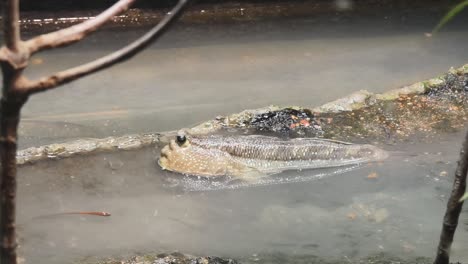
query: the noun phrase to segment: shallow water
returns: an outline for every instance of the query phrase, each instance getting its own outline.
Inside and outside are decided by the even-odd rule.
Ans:
[[[88,257],[103,257],[141,252],[170,252],[178,250],[185,253],[239,257],[280,252],[289,255],[307,254],[353,259],[375,252],[387,252],[407,257],[415,255],[432,256],[438,239],[462,134],[462,132],[434,137],[432,142],[413,141],[380,147],[410,154],[393,156],[382,164],[374,164],[320,177],[317,171],[308,170],[280,175],[285,178],[298,177],[306,181],[241,188],[200,191],[189,190],[166,179],[177,175],[161,171],[154,161],[159,151],[151,149],[44,162],[19,168],[18,223],[21,253],[29,263],[68,263]],[[423,35],[437,22],[438,16],[408,10],[396,14],[368,16],[332,16],[214,25],[180,25],[134,60],[30,99],[23,112],[20,144],[24,147],[83,137],[96,137],[178,129],[221,115],[273,104],[315,106],[338,98],[360,89],[381,92],[438,75],[450,67],[465,64],[468,56],[466,24],[451,24],[439,36],[429,39]],[[142,33],[142,28],[103,30],[84,42],[69,48],[41,54],[39,63],[28,68],[27,74],[32,78],[81,63],[119,47]],[[466,226],[461,223],[453,248],[454,260],[468,261],[468,255],[463,252],[468,239]],[[36,217],[64,211],[109,211],[112,217],[79,216],[72,215],[43,218]],[[468,216],[465,211],[460,219],[465,220]]]
[[[400,153],[379,164],[372,164],[324,177],[311,177],[318,171],[308,170],[281,174],[285,177],[310,177],[309,181],[210,191],[187,191],[165,178],[177,176],[162,170],[155,164],[158,149],[150,149],[67,159],[57,162],[51,161],[23,167],[19,170],[19,230],[21,245],[20,251],[26,259],[35,263],[66,263],[89,256],[98,257],[116,256],[141,252],[179,251],[202,255],[216,255],[241,258],[255,254],[283,253],[289,255],[310,254],[325,257],[340,257],[353,259],[377,252],[393,253],[403,257],[418,256],[432,256],[438,239],[442,217],[449,192],[462,133],[443,135],[431,142],[402,144],[382,147]],[[468,229],[461,223],[454,243],[453,260],[468,261],[468,256],[463,252]],[[106,211],[113,214],[109,217],[68,215],[43,218],[37,216],[66,211]],[[461,217],[461,222],[468,217],[464,212]],[[368,177],[374,173],[376,178]]]

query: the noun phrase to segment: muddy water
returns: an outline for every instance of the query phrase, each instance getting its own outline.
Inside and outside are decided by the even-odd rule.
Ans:
[[[381,92],[438,75],[452,66],[457,67],[467,62],[468,54],[465,44],[468,40],[464,21],[448,25],[441,34],[429,39],[423,35],[433,27],[442,11],[435,14],[430,10],[402,10],[396,13],[361,16],[350,13],[314,16],[303,18],[217,24],[183,24],[176,27],[158,42],[132,60],[109,70],[66,85],[59,89],[35,96],[30,99],[23,112],[26,122],[49,122],[51,126],[56,126],[55,122],[66,122],[80,126],[76,131],[83,129],[83,137],[94,136],[98,137],[152,131],[163,131],[187,127],[217,116],[241,111],[247,108],[257,108],[272,104],[287,105],[316,106],[344,96],[360,89],[366,89],[372,92]],[[105,30],[92,36],[84,42],[62,49],[39,54],[27,70],[27,75],[34,78],[89,61],[97,56],[101,56],[131,41],[144,32],[143,28],[124,27]],[[28,126],[23,131],[22,146],[38,145],[68,138],[63,129],[35,134],[34,126]],[[26,36],[37,34],[26,29]],[[77,137],[80,133],[72,133],[69,137]]]
[[[20,252],[26,259],[35,263],[64,263],[88,257],[118,256],[140,252],[180,251],[203,255],[217,255],[241,258],[279,253],[290,255],[310,254],[325,257],[353,259],[377,252],[393,253],[404,257],[419,256],[432,256],[438,239],[442,217],[450,187],[460,140],[463,135],[459,133],[438,136],[433,142],[407,143],[380,147],[399,151],[382,164],[368,165],[341,173],[313,178],[317,171],[307,170],[279,175],[284,178],[309,177],[307,182],[268,185],[245,188],[204,191],[188,191],[170,180],[181,176],[160,170],[154,161],[159,149],[153,149],[66,159],[57,162],[51,161],[23,167],[19,170],[19,230],[21,245]],[[455,260],[468,261],[468,256],[463,249],[467,242],[467,227],[462,223],[457,234],[453,252]],[[66,211],[107,211],[113,214],[109,217],[67,215],[42,218],[37,216]],[[463,213],[462,222],[468,215]]]
[[[307,254],[352,259],[376,252],[387,252],[407,257],[415,255],[433,256],[462,133],[443,134],[431,142],[411,141],[381,148],[414,154],[395,156],[384,162],[318,178],[315,171],[290,172],[282,177],[310,177],[309,181],[213,191],[188,191],[165,178],[178,176],[160,170],[153,161],[159,150],[147,149],[143,151],[75,158],[23,167],[19,170],[19,202],[18,211],[20,251],[28,263],[68,263],[91,256],[99,257],[157,251],[164,252],[180,251],[202,255],[217,255],[243,258],[279,252],[289,255]],[[192,125],[216,116],[272,104],[315,106],[338,98],[360,89],[381,92],[438,75],[450,67],[465,64],[468,58],[466,25],[452,25],[436,38],[428,39],[423,36],[437,22],[437,16],[409,13],[367,17],[334,15],[320,18],[307,18],[214,25],[181,25],[132,61],[50,92],[34,96],[24,108],[20,142],[23,147],[82,137],[100,137],[138,132],[171,130]],[[137,37],[144,30],[123,28],[104,31],[77,45],[61,50],[41,54],[26,73],[32,78],[75,65],[105,54]],[[454,244],[454,260],[468,261],[468,256],[463,251],[467,236],[465,226],[461,225]],[[112,217],[76,216],[37,217],[64,211],[110,211]]]

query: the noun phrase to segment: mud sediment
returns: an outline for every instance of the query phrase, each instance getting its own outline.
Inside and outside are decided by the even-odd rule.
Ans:
[[[417,83],[381,94],[373,94],[365,90],[359,91],[348,96],[315,108],[272,106],[260,109],[246,110],[240,113],[224,117],[219,117],[214,120],[206,122],[192,129],[192,133],[212,133],[223,130],[235,129],[245,132],[269,132],[280,135],[286,133],[293,136],[320,137],[351,141],[363,139],[370,140],[398,141],[421,135],[426,138],[430,138],[438,133],[456,131],[464,127],[467,121],[468,64],[458,69],[452,69],[447,73],[439,77]]]
[[[245,133],[261,133],[284,137],[320,137],[357,142],[368,141],[380,141],[387,142],[404,141],[414,138],[432,138],[442,132],[455,132],[463,128],[467,122],[468,100],[467,96],[468,86],[468,65],[456,69],[452,69],[447,73],[439,77],[420,82],[381,94],[373,94],[364,90],[356,92],[348,96],[315,108],[292,106],[283,107],[279,106],[273,106],[257,109],[247,110],[227,116],[221,116],[189,129],[190,134],[198,134],[219,133],[233,131]],[[25,149],[18,152],[18,164],[22,165],[46,159],[55,159],[66,158],[76,155],[85,155],[102,152],[118,151],[150,147],[159,144],[166,144],[170,137],[174,136],[176,131],[163,132],[98,139],[84,139]]]

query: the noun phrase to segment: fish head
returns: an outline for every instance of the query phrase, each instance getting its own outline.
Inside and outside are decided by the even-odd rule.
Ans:
[[[216,149],[204,148],[195,144],[192,144],[190,135],[182,131],[177,134],[175,138],[170,140],[169,144],[163,147],[158,162],[159,165],[162,169],[176,172],[188,175],[203,176],[216,176],[225,175],[230,163],[229,154]]]
[[[190,141],[187,136],[187,134],[182,131],[179,131],[176,137],[170,140],[168,145],[164,146],[161,151],[160,156],[158,163],[163,169],[168,170],[174,170],[174,168],[181,165],[177,160],[185,160],[185,157],[191,155],[191,150]]]

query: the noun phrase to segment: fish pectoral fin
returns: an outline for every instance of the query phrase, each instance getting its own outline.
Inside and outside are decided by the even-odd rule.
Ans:
[[[269,175],[257,169],[252,167],[248,167],[242,174],[238,176],[238,179],[248,183],[256,183],[261,179]]]
[[[255,168],[251,167],[244,167],[242,171],[238,171],[230,176],[228,182],[237,182],[239,181],[247,183],[256,183],[262,178],[268,176],[267,174]]]

